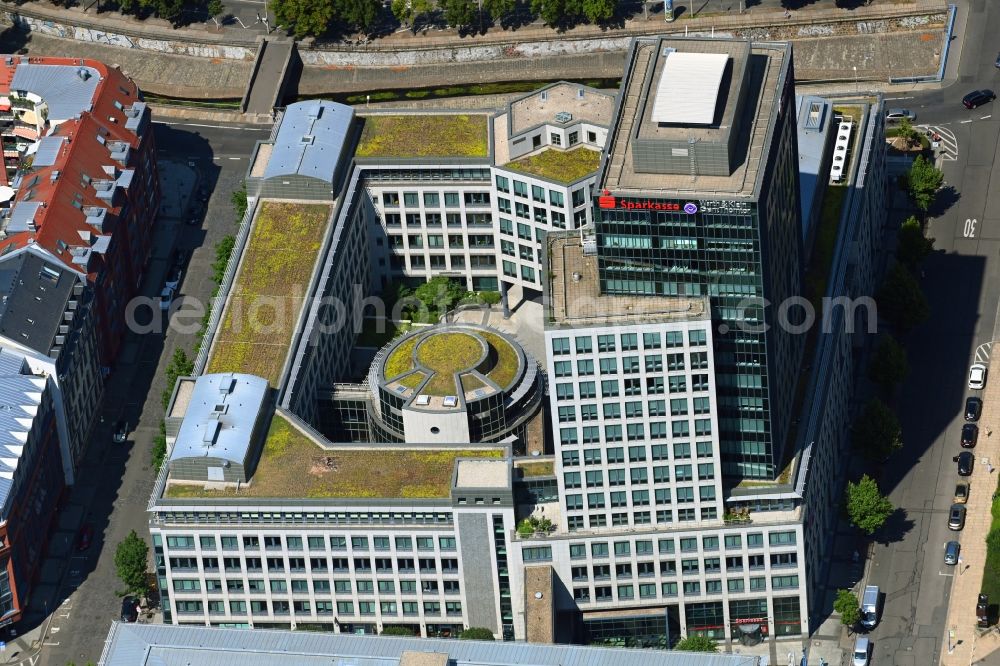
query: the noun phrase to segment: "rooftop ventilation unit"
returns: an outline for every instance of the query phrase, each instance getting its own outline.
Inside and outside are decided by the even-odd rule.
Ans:
[[[302,144],[307,145],[313,145],[315,137],[312,135],[303,135],[300,140]]]
[[[86,81],[92,76],[89,70],[81,66],[77,71],[78,76],[81,80]]]
[[[227,395],[233,392],[236,384],[236,378],[231,373],[227,373],[220,378],[219,392],[223,395]]]
[[[430,404],[430,396],[421,394],[422,395],[418,395],[414,403],[419,406],[426,406]]]
[[[597,242],[595,237],[591,237],[583,239],[582,245],[583,251],[584,256],[597,256]]]
[[[555,114],[555,120],[557,123],[564,124],[568,123],[572,121],[573,117],[572,113],[566,112],[559,112]]]
[[[585,95],[585,90],[582,88],[578,88],[577,91],[577,98],[579,99],[583,99]]]
[[[449,395],[443,398],[443,405],[446,407],[454,407],[458,405],[457,397]]]
[[[544,102],[548,100],[548,92],[543,90],[540,94],[541,101]]]

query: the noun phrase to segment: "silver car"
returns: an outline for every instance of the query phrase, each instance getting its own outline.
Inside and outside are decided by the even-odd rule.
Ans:
[[[911,122],[916,121],[916,116],[914,112],[908,109],[894,108],[896,109],[889,109],[886,113],[886,120],[890,123],[895,123],[900,121],[905,118]]]

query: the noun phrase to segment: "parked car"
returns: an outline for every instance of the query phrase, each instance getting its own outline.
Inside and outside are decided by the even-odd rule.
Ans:
[[[121,621],[129,623],[133,623],[137,621],[138,617],[139,600],[135,597],[131,596],[127,596],[122,599],[121,614]]]
[[[205,211],[203,204],[199,203],[192,206],[189,212],[189,217],[186,223],[191,226],[195,226],[200,225]]]
[[[199,187],[197,197],[199,201],[203,203],[207,203],[210,197],[210,193],[207,188],[203,187]]]
[[[968,109],[974,109],[987,103],[992,101],[996,98],[996,94],[992,90],[986,89],[980,90],[972,91],[963,98],[962,103]]]
[[[852,655],[852,662],[853,666],[867,666],[869,662],[870,647],[870,639],[866,636],[858,636],[856,640]]]
[[[944,563],[947,565],[957,565],[960,554],[960,543],[957,541],[948,541],[945,547]]]
[[[983,389],[985,385],[987,377],[987,367],[983,364],[977,363],[970,366],[968,385],[970,389],[977,390]]]
[[[961,504],[955,504],[950,508],[948,526],[951,531],[961,531],[964,527],[966,515],[966,507]]]
[[[87,523],[80,528],[77,535],[76,545],[77,551],[86,551],[90,546],[93,539],[94,529],[91,524]]]
[[[894,123],[898,122],[904,118],[912,122],[916,120],[916,116],[914,112],[908,109],[895,108],[893,109],[889,109],[886,113],[886,121],[889,123]]]
[[[160,294],[159,303],[161,311],[169,311],[175,295],[175,289],[165,285]]]
[[[974,448],[978,439],[978,433],[979,431],[978,426],[972,423],[967,423],[963,425],[961,437],[961,446],[964,448]]]
[[[165,286],[176,291],[179,287],[183,272],[181,268],[177,266],[173,266],[168,271],[165,281]]]
[[[966,399],[964,416],[966,421],[974,422],[978,420],[980,416],[982,407],[982,400],[975,397],[970,397]]]
[[[954,459],[957,463],[958,476],[969,476],[972,474],[974,463],[974,455],[970,452],[966,451],[957,455]]]
[[[976,613],[978,627],[985,627],[989,626],[989,598],[987,594],[979,594],[977,600]]]
[[[183,269],[187,264],[190,258],[190,251],[184,249],[176,248],[173,253],[172,267]]]
[[[113,432],[113,441],[116,443],[124,443],[127,439],[129,429],[128,424],[125,420],[118,420],[115,424]]]
[[[970,484],[967,482],[957,482],[953,500],[953,504],[965,504],[968,500],[970,488]]]

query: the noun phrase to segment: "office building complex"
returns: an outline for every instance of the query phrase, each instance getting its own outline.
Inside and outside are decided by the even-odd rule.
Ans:
[[[803,270],[791,46],[753,44],[743,41],[653,38],[636,40],[628,56],[625,76],[597,185],[603,196],[598,200],[597,240],[602,291],[614,294],[708,296],[712,311],[722,460],[721,472],[728,477],[773,479],[780,473],[793,409],[797,370],[804,341],[777,324],[789,298],[799,296]]]
[[[846,433],[855,334],[821,335],[814,344],[778,325],[778,303],[799,294],[804,275],[803,246],[813,234],[802,222],[790,47],[733,40],[638,38],[631,49],[619,98],[563,82],[521,97],[495,112],[365,114],[322,100],[286,108],[269,140],[258,143],[248,175],[250,204],[193,377],[180,379],[167,412],[168,457],[148,504],[165,620],[174,624],[377,633],[396,626],[423,637],[453,637],[470,627],[483,627],[502,639],[670,648],[681,634],[749,642],[810,632],[810,604],[823,562],[821,536],[834,518],[835,482]],[[884,195],[878,106],[846,101],[868,119],[849,148],[843,224],[822,231],[837,238],[834,257],[815,267],[830,295],[869,293]],[[497,307],[479,319],[458,311],[435,323],[395,322],[406,331],[377,339],[368,325],[395,316],[373,296],[398,281],[419,282],[440,274],[472,291],[502,291],[514,314]],[[287,317],[262,329],[245,318],[256,297],[279,298]],[[826,155],[819,150],[809,172],[821,179]],[[838,321],[865,317],[841,308]],[[820,182],[811,197],[827,196]]]

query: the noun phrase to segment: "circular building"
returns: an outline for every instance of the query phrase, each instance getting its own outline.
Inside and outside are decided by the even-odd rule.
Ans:
[[[376,356],[368,379],[374,399],[376,434],[385,440],[418,443],[471,442],[497,442],[521,437],[524,425],[538,410],[542,396],[537,364],[513,338],[489,327],[467,324],[441,324],[413,332],[391,343]]]

